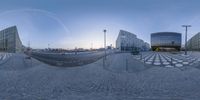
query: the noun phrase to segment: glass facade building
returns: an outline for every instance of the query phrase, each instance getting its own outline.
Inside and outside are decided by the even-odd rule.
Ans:
[[[17,52],[21,52],[22,50],[22,43],[19,37],[18,33],[17,28],[16,26],[12,26],[12,27],[7,28],[1,31],[0,32],[0,52],[10,52],[14,53]]]
[[[160,48],[164,49],[168,49],[169,48],[174,49],[179,51],[181,48],[181,44],[182,38],[181,33],[171,32],[159,32],[157,33],[152,33],[151,36],[151,47],[153,51],[157,50],[158,49],[162,49]]]

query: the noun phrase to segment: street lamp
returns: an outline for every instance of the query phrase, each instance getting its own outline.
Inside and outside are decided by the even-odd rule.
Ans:
[[[28,48],[30,48],[30,41],[28,41]]]
[[[187,55],[187,35],[188,27],[193,27],[190,25],[183,25],[181,26],[186,28],[185,33],[185,55]]]
[[[50,48],[50,44],[48,44],[48,51]]]
[[[91,50],[93,50],[93,43],[91,43]]]
[[[106,34],[107,30],[105,29],[103,30],[104,34],[104,47],[105,57],[106,59]]]

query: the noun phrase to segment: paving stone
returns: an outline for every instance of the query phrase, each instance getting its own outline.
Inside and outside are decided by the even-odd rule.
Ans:
[[[164,67],[170,67],[168,68],[175,67],[171,65],[167,65]]]
[[[175,64],[176,67],[182,67],[184,65],[180,64]]]
[[[183,61],[182,60],[178,60],[177,62],[182,63]]]
[[[169,65],[171,63],[167,62],[163,62],[164,65]]]
[[[152,62],[148,62],[150,61],[144,63],[148,64],[152,64]]]
[[[173,65],[174,64],[178,63],[176,61],[172,61]]]
[[[157,65],[161,65],[161,63],[159,62],[155,62],[152,64]]]
[[[187,65],[190,63],[188,62],[182,62],[182,64]]]

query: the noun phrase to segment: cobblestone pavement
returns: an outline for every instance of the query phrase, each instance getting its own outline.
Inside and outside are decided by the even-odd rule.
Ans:
[[[182,53],[175,54],[171,53],[163,52],[145,52],[140,55],[136,56],[134,56],[135,59],[140,60],[140,61],[146,63],[144,64],[149,64],[157,66],[168,67],[178,67],[189,66],[196,65],[200,63],[200,58],[196,56],[193,54],[185,55]]]
[[[25,59],[25,55],[19,54],[14,54],[9,61],[0,66],[0,99],[3,100],[199,100],[200,96],[200,72],[199,68],[193,65],[184,66],[184,71],[178,67],[167,67],[157,66],[150,64],[145,64],[138,60],[136,60],[135,56],[128,54],[118,54],[112,55],[107,57],[103,64],[102,59],[94,63],[83,66],[75,67],[60,67],[50,66],[42,63],[34,59]],[[199,57],[200,53],[194,52],[195,57]],[[159,57],[164,54],[158,54]]]

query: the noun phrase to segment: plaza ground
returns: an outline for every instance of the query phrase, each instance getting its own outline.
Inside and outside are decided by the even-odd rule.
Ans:
[[[107,56],[105,61],[101,59],[93,63],[81,66],[73,67],[57,67],[46,64],[34,59],[26,59],[26,55],[22,54],[9,54],[5,58],[0,60],[0,99],[3,100],[198,100],[200,97],[200,69],[199,62],[200,52],[190,52],[188,57],[184,57],[180,54],[162,53],[148,52],[144,52],[142,59],[136,55],[132,55],[128,53],[122,53],[114,54]],[[165,62],[170,62],[171,57],[173,61],[178,63],[173,63],[171,67],[166,67]],[[186,58],[190,57],[195,59],[191,61]],[[176,66],[176,64],[181,64],[184,66]],[[184,64],[185,63],[187,59],[188,63]],[[170,59],[166,59],[169,57]],[[145,63],[150,62],[152,63]]]

